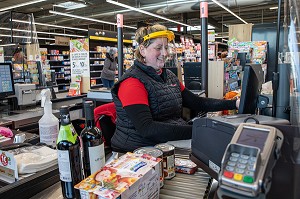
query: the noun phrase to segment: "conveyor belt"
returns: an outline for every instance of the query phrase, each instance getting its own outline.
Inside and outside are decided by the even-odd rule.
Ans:
[[[176,175],[173,179],[167,180],[164,181],[164,187],[160,189],[160,199],[181,199],[208,198],[208,194],[211,186],[212,178],[205,172],[201,169],[198,169],[196,173],[192,175],[186,174],[176,173]],[[176,153],[175,157],[180,158],[188,159],[189,157],[188,155],[184,155]]]

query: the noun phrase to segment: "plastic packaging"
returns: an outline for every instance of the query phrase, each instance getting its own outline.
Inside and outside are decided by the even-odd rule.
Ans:
[[[43,89],[41,92],[41,107],[44,107],[44,114],[40,120],[39,121],[39,128],[40,142],[55,147],[56,145],[56,141],[58,136],[59,126],[59,120],[52,113],[52,103],[50,99],[51,94],[50,89]]]

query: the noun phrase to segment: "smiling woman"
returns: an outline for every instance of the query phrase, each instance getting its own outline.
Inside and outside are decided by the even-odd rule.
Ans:
[[[152,26],[139,28],[136,33],[135,39],[139,45],[135,53],[136,59],[133,65],[120,79],[112,89],[112,93],[117,112],[116,131],[111,141],[111,145],[114,151],[122,152],[133,151],[138,148],[148,146],[153,146],[157,144],[173,140],[191,139],[192,126],[187,123],[181,116],[183,106],[196,111],[217,111],[221,110],[236,109],[235,100],[230,101],[205,98],[196,96],[181,83],[175,74],[165,67],[166,63],[170,61],[172,53],[177,51],[171,49],[174,38],[174,33],[170,31],[164,26],[157,24]]]

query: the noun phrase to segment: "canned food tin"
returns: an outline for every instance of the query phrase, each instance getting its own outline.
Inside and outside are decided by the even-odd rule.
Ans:
[[[147,154],[151,156],[156,158],[160,158],[159,168],[160,170],[160,188],[162,188],[164,184],[164,178],[163,161],[163,152],[160,150],[156,148],[152,147],[143,147],[139,148],[133,151],[133,153],[138,154]]]
[[[161,143],[163,144],[158,144],[154,146],[155,148],[160,149],[163,153],[163,159],[164,177],[166,179],[173,179],[171,178],[175,177],[175,147],[172,145],[165,143]]]

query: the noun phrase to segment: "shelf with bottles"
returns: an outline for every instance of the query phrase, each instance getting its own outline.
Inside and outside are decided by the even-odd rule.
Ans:
[[[201,53],[199,45],[188,45],[188,46],[176,43],[175,44],[177,56],[178,61],[183,64],[183,63],[188,62],[200,62],[201,60]]]
[[[35,84],[39,84],[40,83],[40,79],[39,74],[43,74],[38,70],[41,70],[40,63],[41,62],[33,61],[27,61],[28,69],[30,74],[31,82],[31,83]]]
[[[27,63],[13,63],[13,77],[14,83],[30,83],[30,70],[29,72]]]
[[[126,70],[130,68],[133,64],[134,60],[134,55],[133,51],[134,52],[132,47],[125,47],[123,48],[124,58],[124,67]]]
[[[98,88],[103,86],[100,76],[103,69],[104,63],[106,57],[106,53],[111,49],[109,48],[117,48],[117,44],[116,33],[106,32],[104,37],[100,37],[96,36],[93,30],[89,30],[89,58],[90,64],[89,62],[90,68],[90,87],[93,88]],[[124,44],[123,51],[124,57],[123,62],[124,60],[124,68],[126,69],[130,67],[133,63],[133,55],[132,40],[129,39],[125,33],[124,41],[123,39]]]

